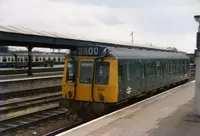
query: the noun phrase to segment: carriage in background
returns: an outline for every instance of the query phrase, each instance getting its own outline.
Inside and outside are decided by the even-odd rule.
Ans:
[[[64,64],[65,54],[59,54],[49,53],[33,52],[31,53],[32,57],[31,59],[32,63],[32,66],[35,67],[53,67],[55,65]],[[15,52],[10,52],[6,53],[0,53],[0,68],[10,68],[8,67],[15,68],[26,68],[28,65],[28,53]]]

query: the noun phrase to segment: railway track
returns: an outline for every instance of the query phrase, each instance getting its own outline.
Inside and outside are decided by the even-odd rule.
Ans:
[[[0,75],[12,75],[16,74],[14,75],[19,74],[27,74],[28,70],[29,69],[13,69],[7,70],[3,69],[2,71],[0,68]],[[63,65],[62,67],[48,68],[40,68],[34,69],[33,67],[32,72],[32,73],[36,73],[49,72],[53,72],[58,71],[56,72],[61,71],[62,73],[63,69]]]
[[[48,88],[36,90],[30,90],[18,92],[0,94],[0,135],[2,135],[5,133],[9,133],[15,131],[15,130],[24,126],[29,126],[37,122],[44,121],[44,120],[54,118],[65,114],[68,112],[64,109],[60,109],[59,106],[58,102],[61,96],[61,87],[51,87],[53,88]]]
[[[4,93],[0,93],[0,101],[4,100],[4,102],[9,101],[15,101],[16,103],[17,99],[28,97],[38,96],[44,94],[49,94],[53,93],[58,92],[61,94],[61,86],[57,86],[55,87],[51,87],[38,89],[28,90],[22,91],[8,92]]]

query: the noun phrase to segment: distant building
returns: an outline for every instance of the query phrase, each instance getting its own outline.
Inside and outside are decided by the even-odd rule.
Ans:
[[[0,52],[8,52],[8,46],[0,46]]]

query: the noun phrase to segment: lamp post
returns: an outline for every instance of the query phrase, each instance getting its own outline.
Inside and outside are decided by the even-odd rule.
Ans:
[[[198,116],[200,116],[200,15],[198,15],[194,16],[194,17],[196,21],[197,22],[199,23],[197,35],[196,42],[195,58],[196,60],[196,68],[195,83],[195,109]]]
[[[133,44],[133,30],[130,35],[131,35],[131,41]]]

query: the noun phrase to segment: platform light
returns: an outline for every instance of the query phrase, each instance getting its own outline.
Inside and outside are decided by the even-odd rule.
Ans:
[[[199,34],[200,32],[200,15],[198,15],[194,16],[194,17],[197,23],[198,22],[199,23],[198,32]],[[197,37],[197,40],[200,40],[198,38],[200,37]]]
[[[194,15],[195,20],[199,23],[200,23],[200,15],[196,15],[195,17]]]

